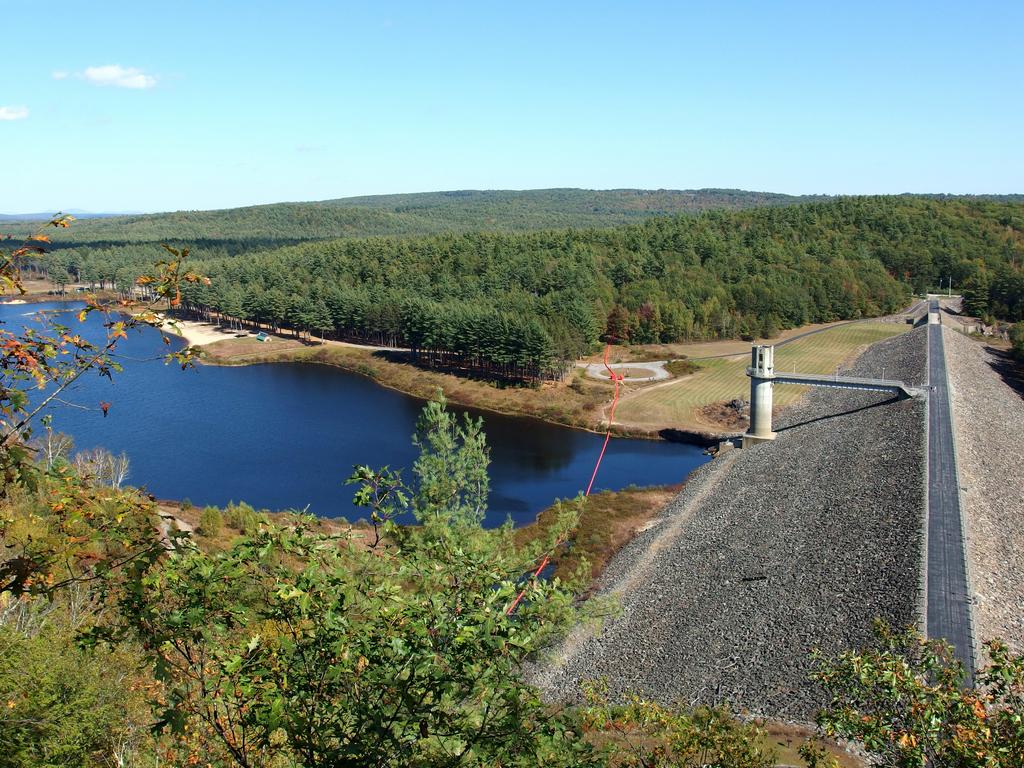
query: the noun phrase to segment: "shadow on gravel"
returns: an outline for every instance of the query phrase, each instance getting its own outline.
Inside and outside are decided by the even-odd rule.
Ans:
[[[990,353],[991,357],[988,363],[992,368],[1003,380],[1009,386],[1020,396],[1024,399],[1024,365],[1019,363],[1006,351],[987,346],[986,350]]]
[[[907,398],[896,396],[886,400],[849,410],[827,415],[780,427],[774,429],[778,433],[784,432],[807,425],[858,413],[902,401]]]

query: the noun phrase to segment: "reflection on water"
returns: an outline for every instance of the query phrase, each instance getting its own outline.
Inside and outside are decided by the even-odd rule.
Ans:
[[[409,468],[417,455],[410,441],[422,402],[380,386],[370,380],[328,366],[304,364],[269,364],[240,368],[205,366],[186,372],[150,359],[164,350],[156,331],[148,329],[133,335],[119,350],[129,360],[113,382],[90,373],[64,399],[89,410],[59,404],[53,410],[55,428],[73,435],[79,450],[101,445],[114,452],[126,452],[132,461],[129,481],[162,498],[188,499],[195,504],[224,504],[231,500],[245,500],[259,508],[282,509],[307,507],[317,515],[357,517],[361,512],[350,504],[354,488],[343,484],[355,464]],[[498,525],[510,516],[518,524],[529,522],[554,499],[573,497],[586,485],[603,437],[533,420],[481,413],[492,454],[489,525]],[[617,439],[610,445],[594,490],[679,482],[705,460],[699,448],[675,443]],[[40,310],[65,309],[59,305],[39,305],[30,313],[23,306],[0,305],[0,318],[15,326]],[[86,335],[100,333],[98,316],[88,318]],[[106,419],[97,406],[101,400],[112,404]],[[59,320],[72,325],[73,315]]]

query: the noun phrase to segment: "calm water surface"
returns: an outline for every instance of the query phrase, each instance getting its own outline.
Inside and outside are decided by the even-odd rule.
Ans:
[[[119,350],[125,370],[111,381],[89,373],[52,409],[54,428],[74,436],[77,450],[99,446],[131,457],[130,484],[143,486],[159,498],[188,499],[197,506],[243,500],[260,509],[306,508],[316,515],[358,517],[361,511],[350,503],[354,487],[343,485],[355,464],[409,468],[417,456],[410,439],[423,402],[380,386],[365,378],[323,365],[279,363],[236,368],[201,366],[188,372],[150,359],[165,350],[156,331],[149,329],[133,335]],[[601,436],[526,419],[481,413],[492,456],[489,525],[498,525],[510,516],[518,524],[528,523],[555,499],[573,497],[585,486],[601,446]],[[699,448],[666,442],[618,439],[611,442],[594,490],[679,482],[706,460]],[[0,318],[10,329],[33,321],[35,313],[65,310],[68,304],[0,305]],[[86,336],[99,332],[98,319],[89,318]],[[100,400],[112,403],[106,419],[98,408]],[[73,313],[65,313],[62,322],[77,326]]]

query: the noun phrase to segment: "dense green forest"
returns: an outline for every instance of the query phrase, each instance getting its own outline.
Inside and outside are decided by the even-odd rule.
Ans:
[[[1013,321],[1024,317],[1024,204],[899,196],[848,198],[828,202],[654,218],[620,228],[547,230],[532,232],[456,232],[415,238],[383,237],[301,242],[275,248],[249,247],[241,241],[203,242],[192,253],[196,268],[212,278],[212,286],[189,285],[182,298],[185,309],[199,314],[219,313],[235,320],[372,343],[411,347],[423,364],[522,379],[555,376],[606,334],[638,344],[773,334],[779,330],[807,323],[872,316],[897,310],[915,293],[948,282],[984,297],[986,311]],[[152,244],[82,245],[55,250],[42,266],[59,279],[78,278],[105,286],[129,287],[157,252]]]
[[[407,236],[476,231],[525,231],[558,228],[594,228],[625,225],[653,217],[716,210],[731,210],[833,201],[839,198],[817,195],[800,196],[729,189],[671,190],[590,190],[566,188],[522,191],[474,190],[368,196],[313,202],[282,203],[208,211],[185,211],[140,215],[81,214],[73,234],[77,243],[104,244],[136,242],[222,243],[226,241],[243,242],[246,247],[342,237]],[[1024,195],[954,197],[928,194],[925,199],[1024,203]],[[3,228],[16,232],[31,228],[30,222],[0,213]],[[36,214],[34,220],[48,220],[53,212]]]
[[[737,190],[607,190],[553,189],[520,191],[480,191],[472,190],[359,197],[315,202],[283,203],[210,211],[194,211],[79,219],[73,236],[81,243],[156,242],[171,240],[182,242],[237,240],[277,243],[287,241],[349,237],[420,235],[472,231],[522,231],[555,228],[618,226],[651,217],[718,209],[737,209],[770,205],[785,205],[827,199]]]

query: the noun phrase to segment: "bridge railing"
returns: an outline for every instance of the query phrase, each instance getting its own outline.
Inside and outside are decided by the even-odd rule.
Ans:
[[[808,374],[777,374],[772,379],[774,383],[802,385],[848,389],[877,392],[888,392],[906,397],[921,396],[925,391],[919,388],[908,386],[903,381],[893,380]]]

